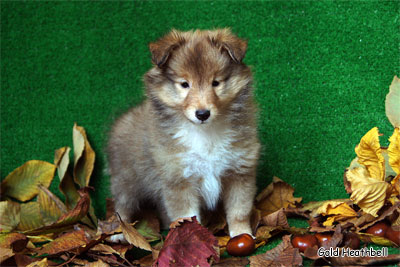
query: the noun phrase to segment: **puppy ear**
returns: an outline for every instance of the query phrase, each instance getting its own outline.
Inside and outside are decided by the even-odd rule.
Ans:
[[[225,28],[223,29],[219,29],[213,32],[214,33],[211,38],[212,43],[223,49],[225,49],[233,60],[238,63],[241,62],[245,55],[247,48],[247,42],[244,40],[239,38],[233,34],[229,28]]]
[[[158,66],[159,67],[160,67],[165,64],[169,57],[172,51],[177,47],[183,44],[184,44],[185,40],[183,37],[182,33],[174,29],[172,31],[157,41],[149,44],[149,48],[152,56],[152,62]]]

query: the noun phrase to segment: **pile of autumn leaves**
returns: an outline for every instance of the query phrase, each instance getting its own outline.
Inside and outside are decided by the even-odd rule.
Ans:
[[[122,221],[113,211],[112,200],[108,200],[106,221],[96,219],[91,202],[89,184],[95,161],[95,154],[87,139],[85,130],[77,125],[73,126],[73,163],[70,163],[70,147],[56,149],[54,164],[36,160],[29,161],[9,174],[1,183],[0,222],[0,261],[3,265],[34,266],[54,266],[62,264],[97,266],[219,266],[268,266],[273,265],[290,266],[303,264],[303,257],[320,261],[324,264],[343,265],[378,264],[392,260],[399,261],[400,255],[390,255],[384,258],[362,257],[321,258],[317,256],[315,246],[302,253],[291,244],[291,236],[309,233],[331,233],[332,239],[323,246],[327,248],[342,246],[348,233],[354,234],[366,244],[373,243],[385,246],[399,246],[391,240],[366,233],[366,229],[378,222],[390,223],[393,229],[400,230],[400,129],[400,80],[395,76],[386,100],[386,114],[395,129],[390,139],[389,148],[380,147],[378,127],[371,129],[361,140],[355,151],[357,156],[346,170],[344,176],[345,189],[350,195],[349,199],[338,199],[301,204],[301,199],[293,196],[294,190],[291,186],[275,176],[273,182],[258,195],[253,209],[251,221],[257,247],[265,245],[272,237],[280,235],[283,241],[276,247],[264,253],[246,258],[226,257],[226,246],[229,239],[225,217],[221,209],[203,217],[203,226],[198,223],[195,217],[182,219],[172,223],[165,239],[160,233],[160,224],[154,212],[143,212],[138,221],[132,224]],[[64,203],[48,189],[57,170],[60,181],[59,189],[65,198]],[[309,224],[307,228],[290,227],[286,218],[290,216],[306,218]],[[111,235],[124,234],[127,244],[117,244],[109,242]]]

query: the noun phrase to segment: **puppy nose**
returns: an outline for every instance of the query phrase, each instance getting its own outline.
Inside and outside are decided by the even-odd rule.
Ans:
[[[210,116],[210,111],[208,110],[201,109],[203,110],[197,110],[195,113],[196,117],[200,120],[203,121],[207,120]]]

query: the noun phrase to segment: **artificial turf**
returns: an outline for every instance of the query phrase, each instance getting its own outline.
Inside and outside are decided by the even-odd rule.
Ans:
[[[96,211],[100,218],[105,215],[105,198],[110,197],[109,178],[103,171],[105,164],[104,148],[109,127],[115,117],[144,98],[142,76],[151,66],[148,44],[174,28],[182,30],[229,27],[241,37],[248,40],[248,51],[244,61],[253,68],[255,82],[255,95],[259,108],[259,136],[264,148],[259,164],[258,183],[260,189],[266,186],[275,174],[295,187],[295,196],[302,196],[304,202],[347,197],[342,181],[343,171],[355,156],[354,147],[370,128],[377,126],[384,135],[380,140],[384,146],[393,130],[385,115],[384,99],[393,76],[400,74],[399,31],[400,1],[240,1],[128,2],[2,1],[1,7],[1,180],[14,169],[32,158],[52,162],[55,149],[72,144],[72,127],[75,122],[84,127],[97,156],[91,184],[95,189],[93,196]],[[60,196],[57,177],[50,188]]]

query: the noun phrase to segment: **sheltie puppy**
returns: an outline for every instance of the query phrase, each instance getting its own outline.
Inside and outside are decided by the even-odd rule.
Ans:
[[[231,237],[244,233],[252,234],[250,223],[250,215],[256,190],[256,168],[260,146],[257,134],[255,114],[256,110],[252,94],[252,74],[250,68],[242,62],[247,48],[247,43],[230,32],[229,28],[215,30],[200,30],[184,32],[173,30],[156,42],[150,44],[153,66],[144,76],[147,98],[142,104],[129,110],[115,121],[110,132],[107,149],[109,170],[111,177],[111,188],[115,203],[115,208],[123,220],[130,221],[143,203],[154,202],[165,226],[179,218],[196,216],[201,223],[201,209],[214,209],[222,200]]]

